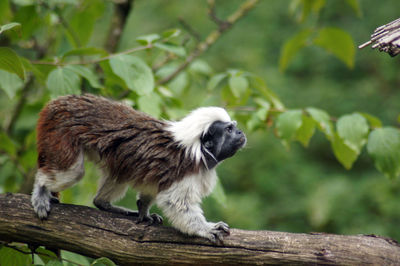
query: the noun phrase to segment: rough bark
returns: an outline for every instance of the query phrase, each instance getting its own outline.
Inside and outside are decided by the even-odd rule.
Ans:
[[[50,248],[60,248],[92,257],[108,257],[120,265],[141,264],[194,264],[263,264],[314,264],[359,265],[373,264],[378,265],[400,265],[400,246],[396,241],[376,236],[355,235],[348,236],[318,233],[304,234],[267,231],[249,231],[233,229],[222,245],[215,245],[201,238],[186,236],[169,227],[163,226],[155,226],[137,225],[134,219],[101,211],[93,208],[66,204],[54,204],[49,219],[41,222],[34,214],[27,194],[0,194],[0,240],[8,242],[20,242],[38,245],[45,245]]]

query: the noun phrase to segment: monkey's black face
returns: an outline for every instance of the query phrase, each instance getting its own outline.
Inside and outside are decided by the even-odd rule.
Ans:
[[[246,141],[246,137],[243,132],[236,127],[236,122],[227,122],[215,121],[209,128],[205,135],[201,138],[202,150],[205,156],[207,165],[210,170],[213,167],[219,162],[234,155],[237,151],[239,149],[245,145]]]

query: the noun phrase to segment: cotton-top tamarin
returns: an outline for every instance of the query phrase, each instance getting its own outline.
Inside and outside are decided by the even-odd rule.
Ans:
[[[51,102],[41,111],[37,127],[38,168],[31,200],[35,211],[42,220],[49,215],[51,202],[56,201],[52,194],[64,190],[78,182],[84,176],[84,155],[98,163],[104,172],[93,204],[102,210],[129,215],[138,216],[138,222],[146,221],[157,223],[163,222],[161,216],[149,213],[149,209],[153,203],[157,204],[174,227],[184,233],[204,237],[214,242],[222,240],[224,236],[229,235],[229,226],[223,222],[213,223],[207,222],[200,207],[201,199],[212,191],[217,179],[215,168],[221,161],[234,155],[246,142],[246,138],[223,108],[215,107],[200,107],[179,121],[167,121],[159,120],[118,102],[88,94],[80,96],[72,95],[59,97]],[[137,212],[110,204],[123,197],[129,185],[138,191]]]

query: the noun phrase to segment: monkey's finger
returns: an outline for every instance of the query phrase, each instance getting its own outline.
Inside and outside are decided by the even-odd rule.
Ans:
[[[226,235],[226,234],[222,232],[224,231],[216,230],[215,228],[212,232],[213,237],[212,240],[210,239],[214,244],[217,244],[222,245],[223,244],[223,240]]]
[[[50,207],[46,208],[48,207],[43,206],[39,206],[36,211],[36,212],[38,216],[41,220],[47,219],[48,215],[49,210],[50,212]]]
[[[230,235],[230,230],[229,226],[225,223],[221,221],[217,223],[216,222],[215,229],[220,230],[222,230],[225,234],[226,235]]]
[[[153,221],[152,220],[152,224],[156,224],[159,225],[163,224],[163,220],[162,216],[159,215],[155,213],[154,213],[150,215]]]

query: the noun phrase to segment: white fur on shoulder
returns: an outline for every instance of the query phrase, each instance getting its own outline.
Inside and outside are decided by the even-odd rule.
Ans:
[[[166,128],[173,134],[175,141],[179,142],[186,150],[187,154],[198,163],[201,159],[202,155],[200,137],[204,135],[213,122],[218,121],[226,122],[230,122],[232,120],[224,108],[217,107],[201,107],[196,109],[189,114],[180,121],[174,121],[168,122],[171,124]]]

